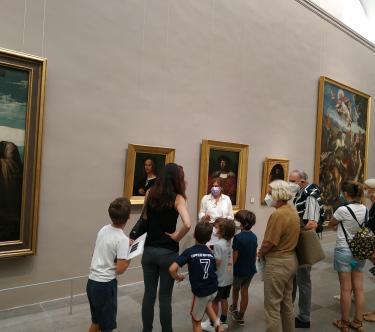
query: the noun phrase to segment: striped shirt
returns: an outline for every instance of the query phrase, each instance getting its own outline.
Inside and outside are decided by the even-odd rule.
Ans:
[[[321,200],[319,187],[314,184],[310,184],[299,191],[296,195],[294,202],[296,208],[302,223],[305,224],[310,220],[318,222],[320,218],[320,211],[322,203]]]

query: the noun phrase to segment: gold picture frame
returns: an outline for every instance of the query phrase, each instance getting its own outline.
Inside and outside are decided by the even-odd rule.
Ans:
[[[210,179],[219,176],[220,168],[219,159],[224,157],[226,160],[226,164],[228,177],[226,181],[228,185],[222,192],[231,198],[234,212],[245,207],[247,176],[249,145],[235,143],[215,141],[206,139],[202,141],[201,147],[200,170],[198,196],[198,210],[199,208],[202,197],[208,193],[209,189]],[[233,179],[231,179],[230,173],[233,173]]]
[[[0,49],[0,161],[1,165],[0,170],[0,258],[8,258],[36,254],[39,207],[40,183],[44,106],[47,59],[5,49]]]
[[[319,92],[316,133],[316,142],[314,172],[314,182],[320,186],[325,205],[334,209],[340,205],[339,196],[341,189],[341,185],[344,180],[354,180],[363,183],[367,176],[368,144],[369,140],[370,126],[371,97],[367,94],[326,77],[322,76],[319,82]]]
[[[149,146],[143,145],[129,144],[128,147],[125,173],[124,192],[124,196],[130,199],[132,205],[139,205],[144,203],[144,190],[149,188],[151,181],[153,182],[161,168],[168,163],[174,162],[175,154],[175,149],[166,147]],[[146,166],[145,165],[146,161],[152,166],[155,177],[149,181],[144,171]],[[140,183],[144,180],[145,181],[140,189]],[[139,192],[142,188],[142,194]]]
[[[269,184],[273,181],[279,179],[286,181],[288,181],[289,169],[289,159],[283,158],[274,158],[266,157],[263,166],[263,172],[261,192],[260,202],[264,205],[265,204],[264,199],[267,193]]]

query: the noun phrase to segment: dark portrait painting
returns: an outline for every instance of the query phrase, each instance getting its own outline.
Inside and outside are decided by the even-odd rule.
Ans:
[[[249,146],[244,144],[203,139],[201,147],[200,169],[198,195],[198,205],[199,207],[202,197],[210,192],[214,178],[220,178],[221,180],[223,194],[228,195],[231,200],[233,206],[233,210],[236,211],[245,207],[247,179],[248,158],[249,152]]]
[[[275,180],[284,180],[285,176],[283,167],[281,164],[277,164],[272,167],[269,178],[269,183],[270,183]]]
[[[47,59],[8,50],[0,49],[0,258],[5,258],[35,254],[37,233],[39,198],[43,120],[46,67]]]
[[[289,166],[289,160],[285,158],[275,158],[267,157],[264,162],[263,167],[263,174],[261,192],[260,200],[261,204],[265,204],[264,200],[266,193],[267,195],[269,185],[272,181],[277,180],[282,180],[287,181]]]
[[[150,189],[155,182],[157,177],[158,173],[165,164],[166,154],[158,154],[140,153],[140,152],[136,154],[135,163],[134,179],[133,194],[135,196],[144,196],[147,190]]]
[[[213,179],[217,178],[221,178],[223,185],[223,193],[229,196],[231,200],[233,205],[236,205],[237,186],[238,168],[239,156],[239,152],[234,152],[230,151],[220,150],[211,149],[210,154],[209,161],[208,184],[207,193],[211,192],[210,191]]]
[[[18,240],[20,237],[20,226],[22,191],[23,159],[25,135],[26,118],[28,94],[28,80],[29,72],[4,66],[0,66],[0,242]]]
[[[315,180],[322,189],[323,197],[327,205],[334,208],[340,204],[339,197],[342,182],[346,180],[354,180],[362,183],[365,179],[367,171],[367,151],[369,131],[369,114],[370,96],[323,76],[320,81],[316,147],[315,170]]]
[[[132,204],[136,205],[144,203],[145,195],[148,189],[150,189],[154,184],[161,169],[168,163],[174,162],[175,149],[166,147],[150,146],[144,145],[128,144],[127,158],[126,163],[124,187],[124,196],[129,198]]]

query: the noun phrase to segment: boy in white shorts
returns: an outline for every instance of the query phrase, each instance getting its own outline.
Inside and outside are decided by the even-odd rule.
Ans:
[[[188,263],[189,276],[193,297],[191,312],[193,328],[193,332],[201,332],[201,322],[205,312],[214,323],[216,332],[222,332],[223,330],[217,317],[212,307],[212,302],[216,295],[218,287],[215,258],[212,253],[205,244],[210,240],[212,232],[212,225],[206,221],[197,223],[195,228],[194,237],[196,241],[195,245],[185,250],[169,268],[170,274],[175,280],[180,281],[184,280],[184,275],[178,273],[178,269]]]

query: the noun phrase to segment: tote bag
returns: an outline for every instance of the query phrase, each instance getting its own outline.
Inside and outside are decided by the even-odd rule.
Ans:
[[[318,262],[324,259],[325,255],[323,250],[319,239],[317,233],[313,230],[302,230],[299,237],[298,243],[296,249],[295,248],[298,261],[300,266],[305,265],[313,265]]]

